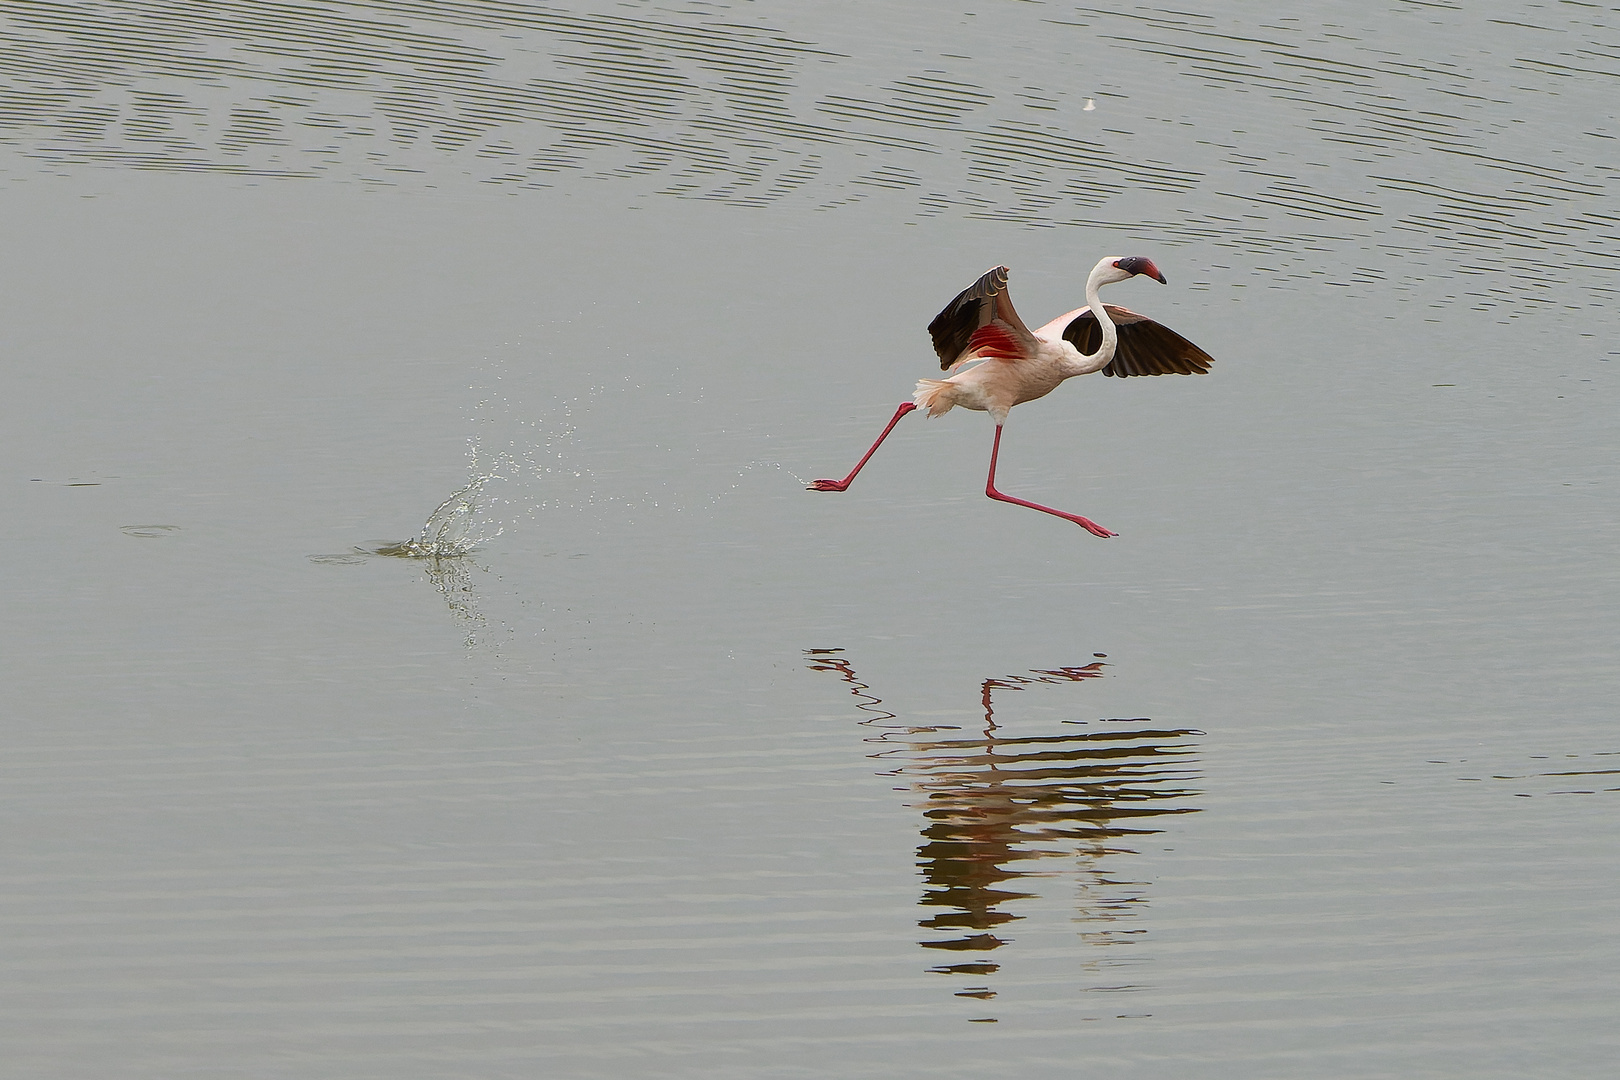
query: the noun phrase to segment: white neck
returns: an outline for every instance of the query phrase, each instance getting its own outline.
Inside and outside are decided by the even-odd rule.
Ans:
[[[1074,368],[1073,374],[1091,373],[1105,367],[1114,357],[1117,345],[1117,331],[1099,298],[1100,285],[1119,280],[1119,271],[1112,266],[1113,256],[1100,261],[1089,274],[1085,288],[1086,301],[1090,311],[1097,321],[1102,333],[1101,341],[1097,350],[1090,354],[1081,354],[1074,349],[1075,360],[1070,362]]]

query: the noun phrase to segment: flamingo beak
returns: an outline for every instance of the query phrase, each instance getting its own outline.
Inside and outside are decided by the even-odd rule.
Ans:
[[[1115,262],[1115,266],[1134,275],[1143,275],[1154,279],[1163,284],[1167,284],[1167,280],[1150,258],[1133,256],[1120,259]]]

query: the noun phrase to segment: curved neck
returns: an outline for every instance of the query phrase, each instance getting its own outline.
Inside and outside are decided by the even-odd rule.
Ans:
[[[1094,268],[1088,277],[1085,293],[1088,307],[1101,329],[1101,341],[1096,351],[1090,354],[1081,354],[1075,351],[1076,361],[1072,362],[1072,374],[1084,374],[1099,370],[1107,365],[1114,357],[1117,345],[1117,330],[1099,298],[1100,285],[1114,279],[1105,277],[1110,263],[1106,258]]]
[[[1094,364],[1101,368],[1113,358],[1117,345],[1117,330],[1099,298],[1099,292],[1106,266],[1106,260],[1093,269],[1088,277],[1086,288],[1086,301],[1102,332],[1102,339],[1097,351],[1082,358],[1089,364]]]

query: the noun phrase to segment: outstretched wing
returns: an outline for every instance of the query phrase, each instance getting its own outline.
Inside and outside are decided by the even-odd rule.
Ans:
[[[970,287],[960,293],[927,327],[944,370],[948,370],[965,359],[976,357],[1015,359],[1032,354],[1035,347],[1034,338],[1014,309],[1007,289],[1008,267],[998,266],[987,272]]]
[[[1214,359],[1197,346],[1158,322],[1119,306],[1103,305],[1116,326],[1118,342],[1114,358],[1101,370],[1105,375],[1122,377],[1170,374],[1207,374]],[[1094,314],[1088,309],[1082,309],[1062,333],[1083,355],[1095,352],[1101,344],[1101,329]]]

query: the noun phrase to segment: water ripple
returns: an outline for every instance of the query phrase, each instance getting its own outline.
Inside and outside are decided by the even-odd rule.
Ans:
[[[1512,308],[1521,292],[1568,286],[1574,307],[1610,304],[1620,229],[1605,208],[1618,180],[1612,91],[1620,72],[1620,24],[1609,10],[1568,4],[1522,21],[1439,4],[1334,9],[1317,18],[1080,8],[1064,18],[1042,5],[1012,5],[989,27],[875,12],[855,25],[818,21],[789,5],[717,2],[652,9],[595,3],[543,7],[497,1],[358,0],[329,4],[112,0],[92,5],[17,0],[0,26],[0,142],[14,148],[20,168],[106,167],[404,185],[473,183],[510,191],[586,183],[621,185],[632,200],[656,195],[758,208],[780,203],[824,210],[883,199],[917,220],[948,214],[1039,228],[1112,226],[1159,245],[1206,244],[1260,261],[1269,287],[1317,288],[1324,257],[1337,253],[1373,271],[1364,281],[1329,274],[1347,288],[1423,288],[1439,306],[1463,299],[1423,283],[1484,273],[1504,276],[1474,300]],[[907,24],[908,51],[887,51],[887,19]]]

